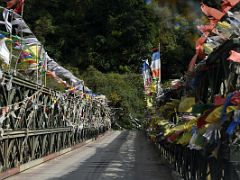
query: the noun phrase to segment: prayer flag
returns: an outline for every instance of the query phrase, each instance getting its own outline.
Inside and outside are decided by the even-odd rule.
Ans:
[[[7,7],[8,9],[12,9],[15,8],[19,1],[20,0],[8,0],[7,3]]]
[[[7,1],[7,9],[14,9],[14,13],[15,12],[19,14],[21,14],[24,3],[25,0],[11,0]]]
[[[235,62],[240,63],[240,53],[237,52],[232,50],[230,53],[230,55],[228,59],[229,60]]]
[[[2,13],[3,20],[4,21],[0,20],[0,24],[1,24],[5,25],[7,32],[10,33],[12,32],[12,24],[10,22],[11,20],[9,19],[11,19],[9,15],[11,13],[6,9],[4,9]]]
[[[143,73],[142,71],[143,75],[144,85],[145,94],[147,95],[151,95],[151,89],[152,79],[150,71],[150,69],[149,65],[148,60],[145,60],[143,64],[143,71],[142,69]]]
[[[152,75],[153,79],[160,79],[161,67],[160,56],[160,52],[154,52],[152,55],[152,61],[151,65]]]
[[[150,73],[150,69],[149,65],[148,60],[145,60],[143,64],[143,74],[144,86],[145,88],[149,86],[151,84],[152,80]]]
[[[9,64],[10,60],[10,53],[7,47],[5,42],[6,40],[4,37],[1,41],[0,39],[0,57],[3,61],[5,64]]]
[[[212,18],[217,19],[215,20],[220,20],[224,15],[224,13],[214,8],[208,6],[203,3],[202,2],[201,8],[204,14],[209,17]]]

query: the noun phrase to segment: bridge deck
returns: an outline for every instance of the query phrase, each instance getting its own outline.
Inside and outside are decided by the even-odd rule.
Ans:
[[[96,180],[100,179],[109,180],[113,179],[136,180],[168,180],[172,179],[169,170],[159,158],[153,147],[145,138],[141,132],[129,131],[115,131],[110,133],[101,139],[95,142],[93,142],[67,154],[33,168],[15,176],[8,178],[8,180],[33,180],[31,179],[40,180],[55,180],[59,179],[62,180],[66,179],[77,180]]]

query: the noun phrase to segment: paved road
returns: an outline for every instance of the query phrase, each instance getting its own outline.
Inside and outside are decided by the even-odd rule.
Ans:
[[[110,180],[114,179],[131,180],[172,180],[169,170],[159,158],[152,145],[148,142],[143,133],[134,131],[115,131],[108,134],[100,140],[96,142],[93,142],[69,153],[47,162],[29,170],[25,171],[20,174],[7,179],[8,180],[80,180]]]

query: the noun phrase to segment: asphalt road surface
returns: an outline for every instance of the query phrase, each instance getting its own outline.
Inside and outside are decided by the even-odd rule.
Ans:
[[[109,133],[99,140],[88,144],[78,149],[52,160],[7,179],[8,180],[111,180],[115,179],[130,180],[172,180],[171,174],[169,170],[161,160],[156,151],[149,141],[146,138],[142,132],[132,131],[114,131]]]

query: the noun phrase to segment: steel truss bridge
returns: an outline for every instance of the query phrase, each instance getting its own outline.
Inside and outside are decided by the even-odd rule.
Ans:
[[[12,168],[18,167],[21,165],[78,144],[88,139],[94,138],[103,133],[110,127],[110,110],[107,106],[105,100],[101,99],[91,99],[74,94],[64,94],[16,77],[1,72],[0,83],[0,168],[0,172],[4,172]]]

